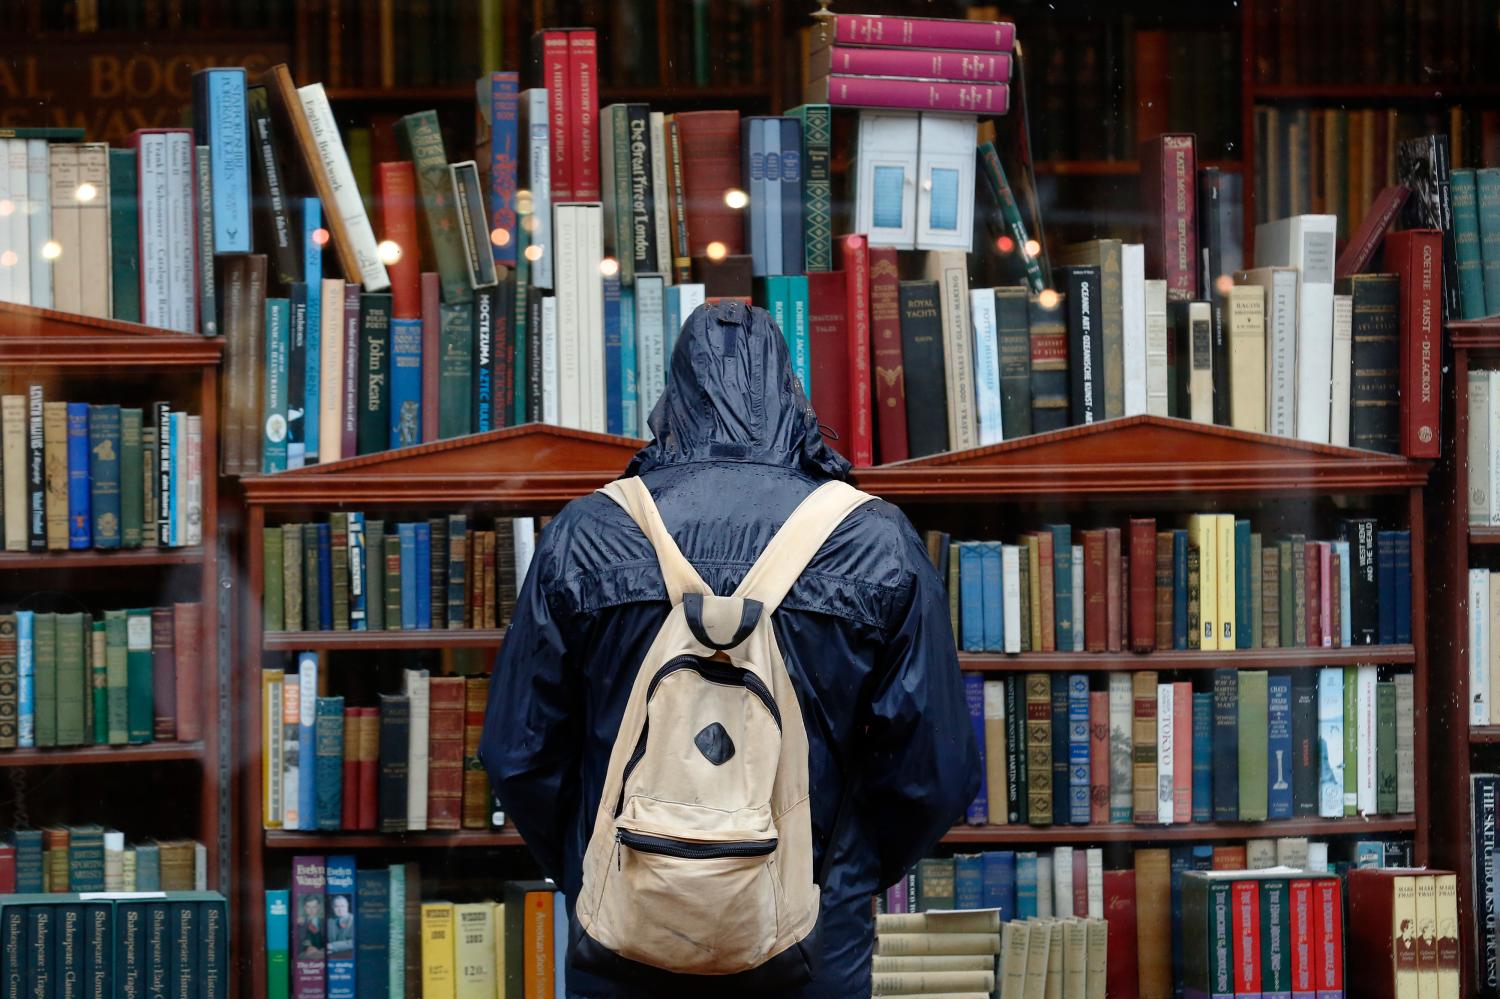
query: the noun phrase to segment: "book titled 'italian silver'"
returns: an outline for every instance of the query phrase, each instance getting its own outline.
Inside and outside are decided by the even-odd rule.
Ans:
[[[364,290],[368,292],[383,291],[390,287],[387,273],[378,253],[375,235],[353,176],[352,169],[322,84],[316,83],[298,88],[297,93],[335,202],[332,206],[324,204],[324,212],[337,213],[358,264]]]

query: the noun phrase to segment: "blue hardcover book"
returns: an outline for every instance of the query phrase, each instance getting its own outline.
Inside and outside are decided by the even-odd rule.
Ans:
[[[198,996],[202,999],[227,999],[229,992],[228,929],[227,903],[222,896],[205,892],[193,892],[197,902],[198,931],[196,939],[200,986]]]
[[[1213,742],[1214,694],[1207,692],[1194,692],[1192,699],[1192,822],[1208,822],[1213,820]]]
[[[268,982],[290,983],[290,891],[286,889],[269,889],[264,892],[265,900],[265,959]],[[279,991],[268,988],[268,995],[284,995],[289,991],[286,985],[281,985]]]
[[[1188,544],[1187,531],[1183,529],[1174,529],[1173,533],[1173,649],[1178,650],[1187,650],[1187,554]]]
[[[5,900],[0,909],[0,995],[19,998],[24,995],[26,956],[27,908],[24,899],[13,897]]]
[[[1293,814],[1292,783],[1293,764],[1291,678],[1285,673],[1271,675],[1268,679],[1268,769],[1267,773],[1268,791],[1268,819],[1290,819]]]
[[[1029,851],[1015,853],[1016,919],[1025,919],[1038,916],[1038,853]]]
[[[121,543],[120,470],[120,406],[111,404],[89,406],[89,460],[91,529],[93,545],[99,549],[117,549]]]
[[[562,892],[556,890],[553,894],[553,939],[564,941],[568,939],[569,927],[566,897]],[[568,994],[566,984],[567,946],[555,946],[553,970],[554,976],[554,996],[564,996]],[[497,924],[496,929],[497,936],[502,930]]]
[[[784,254],[783,219],[780,209],[782,194],[781,128],[779,118],[775,117],[760,118],[764,150],[765,197],[761,210],[766,218],[766,273],[779,275],[787,273],[783,258]]]
[[[68,402],[67,407],[67,443],[69,549],[87,549],[92,547],[90,490],[89,406],[85,403]]]
[[[17,624],[17,736],[19,748],[35,748],[35,680],[34,657],[34,611],[18,610],[16,614]]]
[[[1071,529],[1069,524],[1048,525],[1053,537],[1054,610],[1055,614],[1055,645],[1058,650],[1064,651],[1073,649],[1074,617],[1071,548]]]
[[[664,350],[668,372],[670,372],[670,360],[674,351],[676,342],[679,336],[683,319],[681,312],[681,290],[678,285],[666,286],[664,293]]]
[[[54,900],[52,905],[56,946],[53,952],[53,981],[57,983],[56,991],[47,993],[48,996],[67,997],[80,994],[77,985],[86,975],[84,915],[82,906],[74,895]]]
[[[302,198],[303,242],[303,281],[306,286],[306,345],[304,405],[305,447],[305,465],[318,462],[321,373],[321,328],[322,244],[315,235],[322,227],[321,201],[316,197]]]
[[[421,443],[422,371],[422,323],[420,319],[403,319],[393,318],[390,322],[390,371],[389,438],[391,448],[412,446]],[[491,413],[487,397],[481,404],[481,419],[487,419]]]
[[[987,851],[982,854],[982,886],[981,907],[999,909],[1001,923],[1015,917],[1015,853],[1011,851]]]
[[[161,884],[160,853],[159,846],[153,843],[136,845],[136,891],[162,891]]]
[[[153,999],[158,995],[169,996],[169,992],[157,993],[151,984],[159,980],[171,982],[174,969],[171,926],[171,904],[165,901],[151,901],[146,904],[145,947],[144,965],[148,986],[145,994]]]
[[[299,717],[297,750],[299,830],[316,830],[317,801],[316,726],[316,702],[317,676],[320,664],[318,652],[307,651],[298,654],[298,678],[300,685]]]
[[[1394,641],[1399,644],[1410,644],[1412,640],[1411,609],[1411,534],[1409,530],[1393,531],[1394,549]]]
[[[1354,846],[1354,868],[1380,868],[1385,866],[1385,845],[1382,841],[1362,840],[1357,840]]]
[[[983,868],[981,854],[957,854],[954,858],[954,909],[977,909],[981,907],[983,891]]]
[[[347,520],[348,568],[349,572],[349,605],[350,629],[354,631],[368,630],[368,595],[366,589],[366,570],[367,554],[364,516],[362,512],[350,511]]]
[[[1090,821],[1089,688],[1087,674],[1076,673],[1068,677],[1068,747],[1069,779],[1069,821],[1073,824],[1087,825]]]
[[[1004,622],[1004,597],[1002,579],[1002,545],[999,541],[979,542],[982,588],[983,651],[1001,653],[1005,647]]]
[[[325,831],[335,831],[341,828],[343,791],[342,780],[343,752],[345,735],[343,722],[344,700],[342,696],[320,697],[316,698],[315,716],[316,802],[314,828]]]
[[[489,131],[488,149],[480,149],[481,157],[487,157],[487,164],[480,170],[488,186],[489,227],[492,234],[491,242],[494,264],[515,268],[519,260],[517,216],[514,203],[522,152],[519,146],[519,98],[518,73],[487,71],[476,83],[480,95],[478,112],[488,118],[480,132]]]
[[[362,995],[383,997],[388,994],[390,915],[390,882],[388,869],[357,869],[355,876],[355,981]]]
[[[1239,695],[1237,670],[1231,668],[1218,668],[1213,671],[1212,715],[1212,819],[1219,822],[1233,822],[1239,820],[1238,727]]]
[[[622,317],[621,283],[617,275],[603,278],[604,359],[605,363],[606,429],[611,434],[624,434],[622,397],[623,383],[622,374],[621,329]]]
[[[1251,562],[1251,526],[1249,520],[1234,520],[1234,550],[1235,608],[1237,627],[1234,646],[1238,649],[1248,649],[1252,647],[1255,628],[1251,624],[1252,567]]]
[[[332,570],[331,527],[328,523],[320,523],[315,526],[318,551],[318,611],[317,618],[320,629],[325,631],[332,630]]]
[[[1377,586],[1379,611],[1378,622],[1378,643],[1384,645],[1395,643],[1396,584],[1395,577],[1395,552],[1394,531],[1377,531]]]
[[[263,440],[262,445],[262,473],[286,471],[288,450],[288,367],[290,324],[290,302],[284,298],[267,298],[265,304],[265,350],[264,393],[262,409]]]
[[[628,436],[635,436],[639,425],[638,409],[635,296],[633,287],[622,286],[620,290],[620,341],[621,433]]]
[[[752,259],[752,274],[756,277],[763,277],[773,273],[767,267],[766,221],[764,207],[766,203],[765,151],[765,134],[761,126],[762,117],[747,117],[741,120],[741,137],[742,175],[748,187],[749,205],[745,212],[746,244]]]
[[[1327,667],[1318,669],[1318,764],[1319,768],[1318,815],[1327,818],[1341,818],[1344,814],[1344,790],[1343,669],[1339,667]]]
[[[803,220],[803,194],[804,172],[801,160],[802,140],[802,122],[798,117],[784,116],[779,118],[780,166],[780,204],[782,247],[780,273],[799,275],[805,274]]]
[[[94,901],[83,904],[85,987],[80,995],[88,997],[115,996],[114,981],[114,903],[109,901]],[[209,996],[205,989],[205,999],[221,999],[228,993],[221,990]]]
[[[26,962],[26,978],[24,995],[38,999],[51,999],[59,993],[55,978],[56,964],[56,908],[52,903],[27,906],[26,950],[29,955],[47,955],[41,960],[31,959]]]
[[[808,281],[804,275],[795,275],[785,278],[789,303],[789,313],[791,325],[790,340],[793,367],[802,383],[805,391],[810,399],[813,390],[810,339],[810,307]]]
[[[1051,745],[1052,752],[1051,761],[1053,810],[1053,821],[1058,824],[1070,822],[1071,806],[1069,705],[1069,675],[1058,672],[1050,674]]]
[[[171,893],[167,903],[167,959],[169,988],[164,994],[171,999],[196,999],[198,992],[197,983],[201,982],[201,969],[199,965],[198,932],[197,920],[199,907],[197,902],[184,898],[182,893]]]
[[[415,524],[415,573],[416,605],[415,610],[420,627],[427,627],[431,620],[430,526],[426,521]]]
[[[210,170],[212,193],[213,247],[215,254],[251,253],[252,247],[250,212],[249,141],[245,69],[236,67],[215,67],[194,73],[194,109],[197,116],[195,141],[210,148]]]
[[[1350,545],[1348,541],[1334,541],[1333,545],[1338,553],[1340,562],[1338,583],[1339,587],[1338,596],[1341,613],[1340,630],[1340,642],[1343,647],[1349,647],[1352,643],[1352,614],[1350,600],[1350,582],[1351,578]]]
[[[417,604],[417,572],[416,523],[402,523],[397,525],[400,551],[401,603],[401,630],[413,630],[418,627]]]
[[[967,807],[966,822],[972,825],[984,825],[989,821],[988,806],[987,779],[984,770],[985,755],[983,673],[964,673],[963,678],[967,708],[978,752],[980,769],[980,780],[977,794]]]
[[[287,469],[303,468],[305,461],[306,425],[307,331],[307,287],[305,282],[293,282],[289,288],[289,332],[287,366]]]
[[[356,977],[356,955],[357,937],[356,914],[357,903],[355,858],[350,855],[329,855],[326,860],[326,908],[324,937],[326,948],[326,999],[355,999],[359,992],[359,984]]]
[[[21,893],[42,893],[44,885],[43,864],[43,835],[40,829],[15,829],[13,836],[16,852],[16,892]]]
[[[964,652],[980,652],[984,651],[982,556],[980,542],[958,542],[959,575],[960,634]]]
[[[113,995],[143,997],[147,995],[146,939],[149,916],[147,901],[121,900],[114,905],[115,960],[114,973],[117,991]]]

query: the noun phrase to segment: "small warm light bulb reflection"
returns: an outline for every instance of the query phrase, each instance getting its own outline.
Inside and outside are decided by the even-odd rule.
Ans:
[[[1222,296],[1227,296],[1235,285],[1230,275],[1224,274],[1216,278],[1214,283],[1216,292]]]
[[[378,243],[377,250],[379,258],[384,265],[393,265],[399,262],[402,256],[402,249],[399,244],[391,240],[385,240]]]
[[[533,209],[533,197],[531,192],[526,189],[518,189],[515,194],[514,199],[515,212],[520,215],[527,215],[532,213]]]
[[[61,245],[55,241],[49,240],[42,246],[42,255],[45,259],[54,260],[61,256],[63,251]]]
[[[1024,243],[1024,253],[1029,258],[1035,258],[1040,252],[1040,246],[1037,240],[1029,239]]]
[[[521,217],[520,222],[525,231],[529,234],[535,233],[538,225],[538,217],[534,214],[528,214]]]
[[[1042,291],[1039,296],[1039,304],[1044,308],[1053,308],[1057,306],[1060,298],[1059,294],[1056,290],[1048,288]]]
[[[86,203],[94,200],[98,193],[97,189],[93,184],[85,182],[79,185],[75,193],[75,197],[77,201]]]
[[[7,198],[0,201],[0,217],[5,217],[9,216],[14,212],[15,208],[13,201]]]
[[[706,254],[709,259],[717,261],[723,259],[727,254],[727,248],[724,243],[717,241],[712,241],[706,247]]]
[[[0,253],[0,266],[7,267],[11,267],[15,266],[19,259],[15,251],[7,249],[2,253]]]
[[[599,267],[600,273],[605,277],[612,277],[618,274],[620,266],[617,260],[611,257],[606,257],[601,260]]]
[[[745,208],[749,202],[749,197],[743,190],[732,188],[725,192],[724,198],[724,202],[727,207],[734,210],[739,210]]]
[[[1003,254],[1007,254],[1011,252],[1015,249],[1015,240],[1011,237],[1006,235],[1002,235],[997,238],[996,243],[997,250]]]
[[[527,247],[525,251],[525,255],[528,261],[535,262],[540,260],[544,253],[543,247],[537,244],[532,244]]]
[[[490,240],[494,246],[499,247],[507,246],[511,240],[510,233],[505,228],[497,227],[490,232]]]
[[[312,239],[314,243],[321,247],[328,243],[330,236],[328,231],[321,227],[314,230],[312,234]]]

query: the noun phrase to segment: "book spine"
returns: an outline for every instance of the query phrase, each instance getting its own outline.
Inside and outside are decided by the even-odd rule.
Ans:
[[[269,259],[273,267],[277,285],[285,285],[299,279],[300,271],[290,211],[285,192],[270,114],[267,89],[261,85],[247,88],[247,106],[250,129],[250,145],[255,209],[261,220],[258,225],[261,237],[256,241],[262,245],[269,244],[271,251]]]
[[[600,182],[597,127],[598,101],[597,39],[595,31],[574,29],[567,32],[567,114],[568,136],[567,155],[571,162],[571,197],[556,200],[598,201],[600,197]]]
[[[1428,231],[1406,232],[1387,243],[1387,260],[1396,259],[1396,268],[1401,277],[1402,347],[1401,360],[1401,390],[1402,450],[1408,457],[1435,458],[1440,455],[1439,417],[1441,304],[1442,294],[1442,233]]]
[[[1086,825],[1091,821],[1090,789],[1090,761],[1089,698],[1088,677],[1084,674],[1073,674],[1068,677],[1067,696],[1069,811],[1069,822],[1076,825]]]
[[[283,298],[266,299],[265,356],[265,393],[263,407],[263,438],[261,471],[265,473],[284,471],[288,468],[288,404],[290,357],[290,301]]]
[[[1147,226],[1146,259],[1148,272],[1163,275],[1167,282],[1168,301],[1191,301],[1198,298],[1196,227],[1196,159],[1195,140],[1192,135],[1165,134],[1142,144],[1142,188]]]
[[[417,318],[422,306],[420,283],[421,259],[419,249],[420,244],[417,217],[417,188],[413,162],[403,161],[378,163],[376,170],[376,201],[380,210],[381,234],[383,241],[394,244],[400,251],[395,260],[387,263],[391,286],[393,316],[401,318]]]
[[[398,147],[403,158],[411,160],[426,234],[424,247],[430,251],[432,268],[440,275],[443,301],[450,303],[465,301],[472,292],[452,184],[436,112],[424,111],[402,117],[396,124]],[[411,304],[420,307],[419,299]]]
[[[781,264],[780,273],[798,275],[805,273],[805,252],[802,215],[803,209],[804,165],[802,161],[802,122],[794,117],[782,117],[777,119],[780,135],[779,195],[780,199]]]
[[[515,199],[518,178],[517,169],[520,159],[518,123],[519,119],[518,75],[514,73],[490,72],[478,82],[481,89],[488,88],[488,99],[480,104],[480,113],[488,109],[488,148],[482,151],[488,161],[488,181],[489,233],[503,233],[490,239],[494,263],[498,266],[515,267],[518,259],[517,222]]]
[[[358,336],[359,362],[357,421],[357,454],[382,452],[390,446],[389,409],[390,388],[389,383],[390,319],[391,299],[389,295],[375,294],[361,294],[359,300]]]
[[[667,115],[665,122],[666,160],[669,189],[669,225],[671,236],[673,278],[678,283],[691,281],[691,252],[689,236],[685,181],[683,165],[684,161],[681,132],[675,115]]]
[[[821,98],[826,104],[842,107],[861,107],[945,111],[987,115],[1003,115],[1009,111],[1010,96],[1008,83],[963,83],[877,78],[832,74],[808,88],[808,99]]]
[[[495,285],[497,277],[491,241],[486,223],[487,216],[477,163],[471,160],[447,165],[447,180],[451,194],[454,216],[457,220],[458,238],[462,251],[468,286],[474,289],[489,288]]]
[[[872,305],[871,264],[871,251],[864,237],[842,238],[839,244],[845,274],[850,428],[850,457],[856,468],[874,464],[874,455],[871,382],[870,378]]]
[[[1458,270],[1461,313],[1463,319],[1482,318],[1486,313],[1487,301],[1478,209],[1478,190],[1475,170],[1454,170],[1450,174],[1450,192],[1453,214],[1453,231]]]
[[[1493,167],[1474,171],[1477,205],[1477,220],[1481,266],[1481,279],[1483,295],[1479,303],[1484,311],[1480,315],[1490,312],[1490,301],[1500,302],[1500,168]],[[1465,313],[1469,309],[1465,303]]]
[[[109,152],[109,217],[111,273],[111,318],[132,322],[141,321],[138,189],[136,154],[130,150],[112,148]],[[32,270],[32,304],[46,307],[51,305],[50,262],[41,254],[33,253],[30,263]],[[46,210],[39,210],[31,216],[32,245],[39,248],[50,237],[44,234],[39,244],[36,238],[40,220],[48,219]],[[37,293],[40,274],[45,283],[45,299],[40,301]],[[45,143],[27,139],[28,146],[41,144],[45,160]],[[31,188],[31,200],[35,200],[35,188]]]
[[[393,318],[390,322],[389,378],[390,394],[388,409],[388,446],[395,448],[412,446],[421,442],[421,411],[423,403],[421,396],[421,350],[422,320]]]
[[[835,16],[831,33],[833,41],[846,44],[902,47],[913,46],[986,52],[1010,52],[1015,38],[1014,24],[1007,22],[990,22],[869,15],[840,14]]]
[[[809,104],[797,109],[797,115],[801,123],[801,155],[804,180],[801,199],[801,222],[806,271],[832,270],[833,266],[832,239],[831,160],[832,115],[827,105]]]
[[[198,331],[205,336],[216,336],[220,334],[214,245],[216,225],[214,213],[211,150],[207,144],[195,147],[193,160],[192,193],[197,209],[195,224],[196,232],[194,285],[197,296]]]
[[[1027,819],[1031,825],[1041,826],[1051,825],[1053,820],[1053,792],[1051,684],[1049,674],[1041,673],[1025,675],[1026,760],[1027,768]]]
[[[897,77],[990,83],[1008,83],[1011,75],[1011,56],[1007,53],[964,53],[948,51],[912,49],[882,49],[835,45],[826,50],[827,54],[816,63],[819,68],[826,66],[830,72],[858,76]]]
[[[207,128],[197,139],[211,148],[213,253],[249,253],[251,249],[250,217],[249,138],[246,102],[245,70],[237,68],[218,68],[204,71],[196,76],[195,82],[201,79]]]
[[[358,276],[367,292],[379,292],[390,288],[389,278],[378,252],[374,232],[369,220],[329,103],[321,83],[314,83],[298,89],[297,94],[318,161],[309,165],[312,171],[321,172],[324,184],[318,186],[329,214],[328,222],[335,235],[335,243],[346,270],[346,280]]]
[[[320,856],[296,856],[292,861],[291,916],[293,920],[292,996],[296,999],[322,999],[326,993],[327,971],[324,956],[326,945],[326,930],[322,922],[326,911],[326,871],[324,858]]]

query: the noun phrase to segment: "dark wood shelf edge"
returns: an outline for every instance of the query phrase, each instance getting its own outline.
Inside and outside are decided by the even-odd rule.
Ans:
[[[1469,743],[1478,745],[1500,744],[1500,725],[1492,725],[1490,726],[1475,726],[1469,728]]]
[[[1469,541],[1471,545],[1491,545],[1500,544],[1500,526],[1492,526],[1470,525],[1469,530]]]
[[[512,831],[423,831],[404,833],[264,830],[264,844],[269,849],[301,849],[321,851],[368,848],[411,849],[443,849],[512,846],[525,845],[520,834]]]
[[[1185,823],[1166,825],[1105,824],[1101,825],[1056,825],[1044,827],[1022,825],[958,826],[943,837],[943,842],[952,844],[973,843],[1031,843],[1120,842],[1149,843],[1154,841],[1203,840],[1223,840],[1294,837],[1355,836],[1415,831],[1417,821],[1411,815],[1366,819],[1351,817],[1340,819],[1300,819],[1239,823]]]
[[[96,549],[40,552],[0,552],[0,570],[41,569],[62,569],[185,565],[202,563],[205,559],[205,549],[201,546],[175,548],[151,548],[100,550]]]
[[[152,763],[183,760],[199,760],[203,753],[203,743],[196,742],[168,742],[126,745],[94,746],[10,750],[0,751],[0,769],[11,767],[65,766],[110,764]]]
[[[447,648],[499,648],[505,632],[497,629],[419,629],[407,631],[277,631],[263,633],[262,648],[267,651],[380,649]]]

